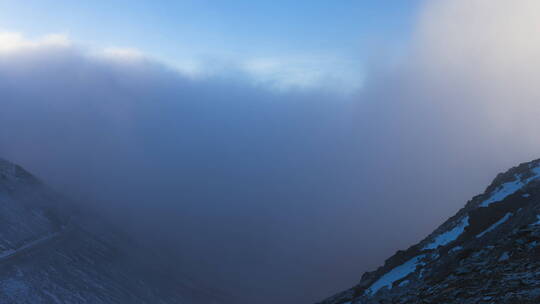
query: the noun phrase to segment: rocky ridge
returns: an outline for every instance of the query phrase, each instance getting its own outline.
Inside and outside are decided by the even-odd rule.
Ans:
[[[385,261],[384,265],[372,272],[365,273],[358,284],[352,288],[324,300],[320,304],[421,303],[540,303],[540,159],[517,166],[498,175],[484,193],[473,198],[465,206],[422,241],[406,250],[398,252]]]

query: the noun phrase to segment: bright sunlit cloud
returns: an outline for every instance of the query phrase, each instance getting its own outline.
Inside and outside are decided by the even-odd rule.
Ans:
[[[187,58],[182,61],[169,61],[161,59],[133,47],[107,47],[103,48],[89,47],[82,44],[76,46],[70,37],[64,34],[50,34],[35,38],[30,38],[18,32],[1,31],[0,36],[0,53],[7,55],[14,55],[18,52],[35,50],[52,47],[67,49],[77,47],[87,55],[94,56],[120,63],[134,63],[146,60],[151,60],[165,65],[186,76],[196,79],[201,79],[223,75],[231,75],[231,71],[241,74],[246,79],[253,84],[280,91],[295,90],[306,90],[320,88],[336,91],[351,92],[359,89],[362,85],[360,69],[356,70],[351,70],[350,66],[359,64],[345,61],[337,57],[321,56],[296,56],[268,57],[223,61],[217,59],[213,60],[201,60]]]
[[[72,44],[70,40],[66,35],[62,34],[50,34],[39,37],[34,39],[30,39],[26,37],[22,34],[17,32],[0,31],[0,53],[12,53],[25,50],[36,49],[42,47],[64,47],[62,48],[70,47]]]

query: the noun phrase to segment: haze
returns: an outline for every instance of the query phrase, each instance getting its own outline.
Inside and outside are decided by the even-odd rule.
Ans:
[[[311,303],[356,284],[363,272],[379,266],[387,256],[421,239],[474,195],[483,191],[495,174],[517,164],[538,157],[540,54],[540,4],[533,0],[438,0],[421,3],[410,1],[317,4],[280,2],[273,6],[248,6],[255,15],[276,14],[280,18],[252,18],[238,11],[248,5],[237,0],[230,5],[182,3],[184,11],[172,6],[168,21],[175,19],[173,12],[198,11],[182,24],[165,22],[147,26],[143,23],[160,19],[169,4],[158,6],[112,2],[103,24],[97,19],[104,3],[70,7],[80,19],[69,17],[64,8],[29,2],[26,7],[13,1],[1,2],[0,37],[0,156],[18,162],[79,204],[89,204],[146,245],[158,247],[176,260],[179,271],[232,295],[241,303]],[[43,17],[31,19],[31,6],[40,7]],[[181,35],[173,35],[175,25]]]

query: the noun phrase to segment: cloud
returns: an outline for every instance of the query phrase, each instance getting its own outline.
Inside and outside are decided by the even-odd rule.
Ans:
[[[145,56],[143,52],[137,49],[131,48],[113,47],[109,47],[104,49],[98,54],[107,58],[111,58],[116,60],[129,61],[139,61],[145,58]]]
[[[293,57],[273,57],[249,59],[240,63],[241,68],[255,79],[256,82],[267,85],[282,90],[287,90],[293,88],[308,88],[324,87],[349,93],[360,89],[362,85],[361,69],[358,63],[350,62],[345,62],[341,59],[327,56],[303,56]],[[352,65],[358,68],[355,72],[351,72],[349,68]]]
[[[268,57],[237,58],[233,60],[188,58],[171,60],[163,60],[146,53],[139,49],[131,47],[89,47],[85,45],[77,45],[65,34],[50,34],[34,38],[25,37],[22,33],[6,31],[0,31],[0,53],[10,54],[54,48],[66,50],[77,50],[81,55],[99,58],[125,64],[136,63],[143,61],[161,62],[185,76],[195,79],[213,78],[225,75],[236,77],[241,77],[255,85],[279,91],[300,90],[308,90],[322,87],[335,92],[351,93],[360,88],[362,79],[360,69],[354,70],[349,67],[360,65],[356,62],[349,62],[335,56],[323,55],[287,55]]]
[[[5,32],[0,32],[0,53],[11,53],[18,52],[31,49],[38,49],[46,47],[67,47],[71,46],[71,42],[67,36],[62,34],[51,34],[40,37],[36,39],[28,39],[24,37],[21,33],[11,32]]]
[[[310,191],[311,186],[348,178],[337,171],[335,150],[345,144],[342,132],[347,132],[350,102],[324,89],[278,90],[254,83],[250,75],[235,67],[224,69],[223,74],[193,78],[137,52],[114,49],[105,52],[108,56],[80,45],[38,45],[36,41],[20,39],[33,46],[0,55],[0,155],[20,163],[60,190],[82,203],[94,205],[141,241],[160,248],[172,249],[181,270],[229,291],[242,299],[274,302],[280,299],[305,296],[296,292],[290,282],[299,280],[318,266],[321,256],[307,260],[289,274],[290,280],[276,280],[300,251],[300,246],[312,247],[313,237],[297,240],[293,247],[288,231],[315,231],[314,215],[320,213],[318,194]],[[307,213],[300,210],[303,202],[311,202],[313,209]],[[269,286],[263,281],[272,276],[279,286]],[[306,220],[296,220],[301,215],[313,214]]]
[[[526,0],[518,3],[506,0],[479,0],[473,1],[460,0],[456,1],[437,1],[429,2],[421,13],[410,62],[408,67],[410,76],[417,80],[414,88],[426,103],[434,103],[450,119],[454,119],[454,131],[478,133],[478,137],[490,140],[495,148],[493,152],[503,159],[520,151],[530,157],[537,153],[539,148],[536,132],[540,127],[537,118],[540,114],[539,100],[540,90],[536,85],[540,78],[540,39],[534,30],[540,26],[540,20],[537,13],[540,9],[540,4],[536,1]]]

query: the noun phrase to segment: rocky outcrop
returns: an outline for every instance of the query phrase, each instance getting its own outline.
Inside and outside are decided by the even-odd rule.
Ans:
[[[404,251],[400,251],[388,259],[383,266],[376,270],[363,275],[358,285],[321,302],[321,304],[402,303],[540,303],[540,159],[522,164],[498,175],[484,193],[473,198],[464,207],[421,242]]]

